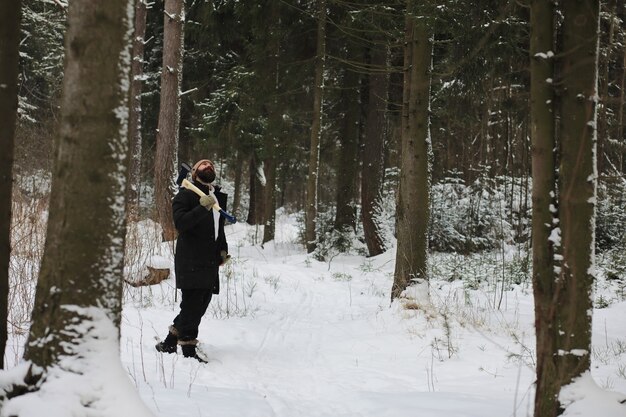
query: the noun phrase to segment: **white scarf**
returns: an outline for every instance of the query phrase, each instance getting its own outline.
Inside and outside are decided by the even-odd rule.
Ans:
[[[219,232],[219,225],[220,213],[214,207],[211,211],[213,215],[214,225],[214,236],[215,240],[217,240]],[[217,199],[213,191],[213,187],[211,185],[210,188],[209,195],[216,199],[215,200],[217,203]]]
[[[219,232],[219,222],[220,214],[218,210],[212,209],[213,216],[214,222],[214,236],[215,240],[217,240]],[[209,189],[209,195],[211,195],[215,200],[217,203],[217,199],[214,193],[214,187],[210,184],[204,182],[199,178],[196,177],[196,180],[202,184],[207,186]]]

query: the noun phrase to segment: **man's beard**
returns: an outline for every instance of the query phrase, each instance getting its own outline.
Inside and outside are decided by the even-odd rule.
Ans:
[[[214,171],[210,170],[201,170],[203,171],[198,171],[197,176],[200,181],[204,183],[208,184],[212,183],[215,179],[216,176]]]

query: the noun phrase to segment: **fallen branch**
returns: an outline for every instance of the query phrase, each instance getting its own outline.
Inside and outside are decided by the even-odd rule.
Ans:
[[[140,280],[136,281],[131,281],[125,278],[124,280],[127,284],[133,287],[155,285],[160,283],[169,277],[170,273],[170,269],[168,268],[163,269],[155,268],[148,266],[147,265],[148,273],[145,277]]]

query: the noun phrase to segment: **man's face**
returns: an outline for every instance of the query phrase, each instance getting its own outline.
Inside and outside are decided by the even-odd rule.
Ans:
[[[198,166],[197,170],[199,171],[203,171],[207,169],[207,167],[211,167],[209,169],[214,171],[214,167],[212,163],[209,161],[204,161]]]
[[[197,167],[197,176],[202,182],[207,183],[211,183],[215,180],[215,176],[216,176],[214,167],[212,163],[208,161],[204,161]]]

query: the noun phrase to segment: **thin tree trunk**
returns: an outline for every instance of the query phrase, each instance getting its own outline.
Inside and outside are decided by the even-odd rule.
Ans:
[[[194,158],[194,139],[190,133],[195,122],[193,119],[195,113],[193,100],[188,96],[181,96],[179,130],[178,150],[177,157],[179,161],[192,161]],[[215,160],[223,160],[224,152],[226,146],[220,146],[213,158]],[[182,91],[192,90],[185,87],[185,83],[183,79],[181,82],[181,95]]]
[[[257,204],[258,199],[257,196],[256,170],[258,170],[254,161],[254,157],[251,157],[248,162],[248,170],[249,178],[248,176],[249,188],[249,200],[248,215],[246,221],[248,224],[253,225],[257,224],[257,211],[258,213]]]
[[[385,246],[376,217],[380,210],[382,199],[381,191],[383,174],[384,158],[384,143],[386,135],[386,111],[388,92],[388,84],[389,78],[386,71],[388,64],[388,51],[387,46],[375,45],[371,50],[371,64],[374,70],[369,76],[368,92],[369,96],[364,136],[363,167],[361,178],[361,197],[363,229],[369,256],[375,256],[385,251]]]
[[[242,191],[241,191],[243,179],[243,175],[244,169],[243,170],[244,158],[242,150],[237,150],[236,161],[235,175],[234,182],[234,191],[232,211],[233,215],[238,219],[240,215],[241,195]]]
[[[610,146],[608,140],[610,136],[610,131],[608,118],[609,110],[609,88],[610,80],[609,80],[611,61],[611,53],[613,49],[615,26],[615,20],[617,5],[615,0],[609,0],[606,4],[608,15],[609,27],[606,36],[605,55],[599,58],[599,66],[598,70],[599,76],[599,95],[601,104],[598,108],[597,139],[597,150],[598,154],[597,158],[598,172],[601,175],[605,173],[605,164],[608,157],[607,153],[610,152]],[[604,39],[600,38],[601,43]]]
[[[340,232],[356,231],[356,207],[358,196],[357,186],[358,182],[359,166],[358,160],[360,125],[360,78],[360,74],[347,68],[342,86],[341,99],[343,114],[340,142],[341,146],[336,162],[337,166],[336,215],[334,229]],[[354,62],[362,62],[361,46],[348,45],[348,60]]]
[[[626,167],[624,164],[624,159],[626,155],[626,137],[624,137],[624,106],[626,99],[625,89],[626,87],[626,43],[625,41],[622,50],[623,57],[622,62],[620,85],[619,102],[618,115],[618,123],[617,140],[619,144],[619,166],[620,172],[624,173]],[[622,5],[622,9],[626,9],[626,6]]]
[[[250,158],[249,167],[249,210],[246,222],[251,225],[262,225],[264,222],[264,205],[265,186],[266,184],[263,172],[263,164],[258,159],[256,155],[254,155]]]
[[[180,88],[182,80],[183,47],[184,35],[184,0],[165,0],[164,11],[164,27],[163,60],[161,79],[161,88],[159,118],[156,138],[155,175],[155,198],[158,220],[163,230],[163,241],[173,241],[176,237],[176,231],[173,224],[171,203],[176,187],[174,183],[177,167],[177,154],[180,120]]]
[[[554,249],[550,238],[553,228],[553,215],[549,207],[555,202],[556,182],[554,154],[555,142],[554,86],[549,82],[554,76],[554,57],[550,52],[554,51],[554,5],[552,0],[533,0],[531,4],[531,43],[530,47],[531,69],[531,141],[533,185],[532,190],[532,251],[537,360],[536,392],[534,413],[535,417],[552,415],[556,407],[558,388],[556,381],[556,365],[553,354],[555,347],[554,333],[551,328],[554,318],[554,307],[552,298],[554,293]]]
[[[278,7],[278,2],[272,2],[269,11],[270,30],[268,31],[266,71],[269,90],[267,107],[268,111],[268,140],[266,144],[267,151],[264,165],[266,182],[264,208],[264,225],[262,243],[272,241],[275,237],[276,213],[277,157],[279,153],[279,144],[282,140],[282,112],[279,106],[278,98],[280,74],[280,36],[282,32],[281,27],[280,11]]]
[[[410,0],[407,5],[407,36],[405,44],[405,76],[403,96],[402,123],[402,145],[401,168],[397,214],[397,251],[393,285],[391,296],[392,300],[400,296],[409,285],[418,285],[420,302],[427,301],[428,278],[427,273],[428,225],[430,214],[430,179],[431,173],[429,159],[431,150],[430,145],[429,122],[430,88],[432,53],[433,42],[426,23],[414,14],[414,2]]]
[[[126,209],[127,223],[131,221],[136,221],[138,217],[139,207],[139,191],[141,179],[142,143],[141,124],[142,102],[141,98],[143,81],[144,45],[145,39],[147,12],[147,6],[144,0],[135,0],[135,16],[132,55],[131,72],[130,99],[129,130],[130,149],[129,168],[129,179],[127,183],[126,196],[127,196]]]
[[[4,355],[8,331],[7,327],[9,284],[9,267],[11,247],[11,220],[12,188],[13,180],[12,173],[14,157],[16,123],[18,104],[18,91],[17,93],[20,32],[21,8],[21,0],[14,1],[3,1],[0,5],[0,64],[0,115],[0,145],[3,149],[0,153],[0,322],[2,326],[0,330],[0,368],[4,368]]]
[[[264,225],[263,244],[268,242],[274,240],[275,236],[276,210],[276,159],[273,155],[275,151],[274,149],[271,156],[265,159],[264,167],[266,179],[265,196]]]
[[[318,0],[318,17],[316,62],[315,71],[314,102],[310,141],[310,150],[308,171],[305,215],[305,234],[307,253],[313,252],[316,247],[317,201],[320,149],[321,139],[321,126],[323,113],[322,109],[323,99],[326,38],[326,0]]]

